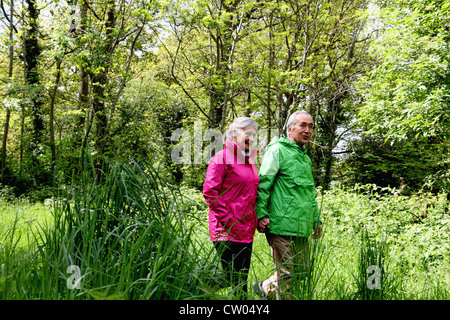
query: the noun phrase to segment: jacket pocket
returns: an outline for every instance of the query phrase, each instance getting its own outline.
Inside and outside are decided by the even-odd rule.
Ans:
[[[289,234],[295,236],[309,236],[310,223],[312,222],[312,204],[309,200],[304,200],[298,197],[293,197],[290,202],[279,222],[282,233]]]
[[[294,196],[285,196],[280,198],[279,198],[269,211],[269,212],[273,213],[269,217],[270,221],[269,226],[269,230],[275,234],[278,232],[283,231],[286,227],[285,225],[289,216],[291,210],[291,206],[294,200]]]
[[[312,169],[308,166],[306,162],[303,162],[295,160],[290,160],[285,163],[287,179],[293,183],[294,187],[299,186],[313,186],[314,182],[312,174]]]

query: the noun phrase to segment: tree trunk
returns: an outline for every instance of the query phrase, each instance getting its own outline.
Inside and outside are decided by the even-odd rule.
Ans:
[[[91,79],[93,86],[93,104],[92,104],[94,113],[96,129],[95,142],[97,150],[100,155],[104,155],[107,136],[107,124],[108,120],[106,115],[105,102],[106,95],[105,94],[106,86],[108,82],[108,73],[111,62],[111,58],[114,41],[114,31],[116,19],[115,12],[115,4],[113,0],[107,2],[107,19],[105,24],[106,34],[106,45],[99,50],[105,50],[101,54],[107,57],[103,62],[103,70],[99,75],[94,75]]]
[[[330,186],[331,180],[331,170],[333,163],[334,158],[332,152],[335,146],[335,142],[336,132],[339,124],[339,120],[338,118],[341,111],[341,97],[337,97],[339,98],[334,99],[328,103],[329,105],[328,109],[330,114],[330,118],[328,121],[327,130],[328,138],[325,157],[325,168],[323,184],[324,190],[328,190]]]
[[[272,112],[271,108],[272,92],[272,71],[274,67],[275,63],[275,46],[273,42],[274,33],[273,32],[273,10],[270,14],[269,25],[269,63],[268,61],[269,67],[268,73],[267,94],[267,123],[268,127],[267,134],[267,144],[268,146],[271,140],[272,122]]]
[[[60,82],[61,70],[61,66],[63,58],[64,57],[59,57],[57,61],[57,73],[54,86],[52,91],[50,104],[49,119],[49,132],[50,136],[51,158],[51,165],[50,169],[53,170],[56,162],[56,146],[55,142],[54,123],[54,109],[56,97],[57,90]]]
[[[0,173],[1,177],[1,181],[4,181],[4,174],[6,162],[7,146],[7,142],[9,129],[10,117],[11,112],[10,108],[6,108],[6,113],[4,129],[4,133],[2,141],[2,149],[0,162],[1,164]],[[14,27],[13,20],[13,16],[14,0],[11,0],[10,9],[10,37],[9,60],[9,64],[8,73],[9,81],[11,81],[13,73],[13,55],[14,51],[13,40],[13,33]]]
[[[88,108],[89,98],[89,75],[85,70],[85,66],[81,65],[78,71],[78,75],[80,79],[78,93],[79,93],[78,98],[78,109],[82,112],[78,119],[75,130],[79,133],[82,132],[85,122],[86,117],[85,115],[87,106]],[[86,26],[87,14],[87,9],[86,5],[83,0],[80,5],[80,22],[79,29],[82,35],[85,32],[87,25]],[[83,134],[79,134],[80,138]]]
[[[80,159],[79,161],[82,173],[85,169],[85,150],[87,143],[87,139],[90,132],[92,121],[85,122],[89,108],[89,90],[90,92],[89,74],[86,70],[86,65],[82,63],[77,72],[79,77],[78,96],[78,109],[80,113],[76,121],[74,128],[74,145],[75,149],[80,151]],[[82,36],[86,32],[87,26],[87,13],[88,9],[85,1],[79,2],[80,8],[80,15],[79,26],[74,31],[75,35],[79,32]]]
[[[44,130],[44,124],[42,107],[43,103],[42,91],[40,81],[38,69],[38,63],[41,53],[41,49],[38,42],[38,36],[39,30],[37,21],[39,16],[39,10],[37,6],[36,0],[26,0],[27,4],[28,22],[28,26],[24,40],[24,58],[25,82],[28,88],[29,104],[32,117],[32,125],[31,140],[28,149],[32,161],[34,178],[36,184],[41,183],[45,179],[40,157],[43,153],[42,142]]]

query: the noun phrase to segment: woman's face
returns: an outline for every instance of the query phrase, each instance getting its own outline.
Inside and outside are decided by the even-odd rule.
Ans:
[[[247,152],[248,152],[255,141],[257,130],[256,126],[251,126],[243,129],[239,129],[234,132],[233,140],[241,149],[246,151]]]

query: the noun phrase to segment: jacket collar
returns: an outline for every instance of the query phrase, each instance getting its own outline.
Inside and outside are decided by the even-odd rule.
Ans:
[[[305,147],[304,145],[302,149],[297,143],[293,142],[290,140],[284,135],[280,138],[275,138],[273,139],[271,144],[275,142],[277,142],[289,147],[297,148],[299,152],[306,153],[307,151],[306,145]]]

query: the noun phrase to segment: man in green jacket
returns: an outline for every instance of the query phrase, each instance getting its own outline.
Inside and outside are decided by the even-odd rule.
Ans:
[[[259,221],[258,230],[265,233],[270,247],[275,266],[275,274],[267,280],[254,282],[253,287],[256,293],[263,297],[273,297],[275,294],[277,299],[291,299],[289,288],[293,277],[301,277],[309,272],[308,240],[312,233],[314,237],[320,237],[322,233],[320,214],[316,200],[315,185],[312,173],[312,164],[306,150],[305,145],[310,141],[313,130],[313,118],[305,111],[297,111],[290,116],[287,123],[287,137],[274,138],[269,145],[259,171],[260,181],[258,189],[256,204],[256,212]]]

